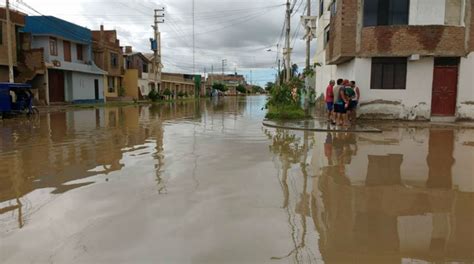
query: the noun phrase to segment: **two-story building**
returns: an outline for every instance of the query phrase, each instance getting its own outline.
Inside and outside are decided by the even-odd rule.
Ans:
[[[124,58],[125,68],[124,80],[125,96],[131,98],[135,100],[140,100],[146,98],[151,90],[151,89],[155,88],[154,82],[150,81],[150,75],[149,70],[151,66],[151,63],[147,57],[143,53],[139,52],[134,52],[131,46],[125,46]]]
[[[117,34],[116,30],[105,30],[102,24],[99,31],[92,31],[93,51],[93,58],[96,65],[103,70],[107,72],[107,75],[104,80],[104,90],[106,98],[115,98],[119,96],[123,96],[122,92],[124,92],[123,82],[124,68],[123,51],[120,45],[120,42],[117,38]]]
[[[164,91],[168,89],[171,93],[174,98],[179,96],[184,97],[195,96],[195,88],[194,75],[178,73],[166,73],[161,73],[162,78],[161,82],[161,86]]]
[[[474,80],[474,17],[472,13],[474,1],[469,0],[319,0],[318,46],[315,59],[323,65],[317,72],[317,93],[322,95],[330,79],[342,78],[356,81],[362,93],[360,114],[364,116],[373,116],[385,118],[439,120],[474,119],[474,90],[472,84]]]
[[[207,78],[207,82],[206,90],[210,91],[213,84],[216,83],[221,83],[225,84],[228,89],[225,93],[227,95],[237,95],[237,89],[236,91],[237,86],[242,85],[246,87],[247,83],[244,76],[236,73],[234,74],[228,74],[224,75],[220,74],[209,74]]]
[[[66,102],[73,103],[95,102],[104,101],[104,83],[103,79],[106,72],[100,69],[94,64],[92,56],[92,32],[88,29],[52,16],[27,16],[25,26],[23,32],[27,33],[31,48],[43,50],[43,55],[44,65],[47,69],[43,77],[44,84],[44,89],[39,92],[40,100],[44,100],[47,104],[54,103],[62,103]]]

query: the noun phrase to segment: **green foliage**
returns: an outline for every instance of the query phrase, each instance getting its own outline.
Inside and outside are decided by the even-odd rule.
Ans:
[[[227,91],[229,89],[224,85],[226,84],[218,83],[214,83],[212,86],[213,89],[223,92]]]
[[[315,74],[315,69],[316,67],[320,67],[322,65],[319,63],[314,63],[313,65],[308,68],[305,68],[303,72],[303,75],[306,77],[313,77]]]
[[[247,91],[245,87],[246,86],[244,86],[240,84],[236,87],[236,90],[241,93],[245,94]]]
[[[265,91],[262,87],[254,85],[253,87],[252,85],[252,93],[264,93]]]
[[[267,92],[271,92],[274,87],[275,87],[275,83],[271,82],[267,82],[266,87],[265,85],[265,89]]]
[[[178,97],[181,98],[185,97],[185,93],[181,91],[180,90],[177,94]]]
[[[275,119],[292,120],[303,119],[308,117],[303,109],[297,105],[289,105],[285,106],[276,107],[272,106],[269,106],[266,116],[267,119]]]
[[[164,96],[170,96],[173,94],[171,92],[168,88],[164,90],[163,93]]]
[[[118,96],[121,97],[125,96],[125,93],[126,91],[124,86],[120,86],[122,87],[119,87],[118,92]]]
[[[297,78],[293,78],[289,83],[282,84],[281,86],[276,86],[271,90],[269,98],[266,105],[268,112],[266,117],[269,119],[302,119],[307,117],[304,111],[299,104],[300,100],[301,92],[304,88],[304,84],[303,81]]]
[[[152,102],[154,102],[158,101],[160,97],[158,92],[154,89],[153,89],[149,92],[148,97]]]

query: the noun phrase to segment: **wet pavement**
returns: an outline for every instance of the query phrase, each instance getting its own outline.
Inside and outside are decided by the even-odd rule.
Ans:
[[[262,123],[264,126],[273,128],[291,130],[307,131],[316,132],[345,132],[358,133],[362,132],[367,133],[381,133],[383,130],[369,126],[365,124],[358,124],[356,123],[351,125],[345,126],[334,125],[327,121],[321,118],[308,120],[288,121],[280,121],[264,120]]]
[[[220,100],[118,108],[111,107],[45,114],[34,120],[18,119],[0,121],[0,263],[446,263],[474,263],[474,130],[459,129],[391,128],[379,134],[367,133],[293,131],[263,127],[265,97],[246,97]]]

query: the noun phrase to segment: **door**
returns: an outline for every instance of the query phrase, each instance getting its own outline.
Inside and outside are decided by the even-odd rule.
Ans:
[[[71,62],[71,43],[68,41],[63,41],[64,55],[64,60],[70,62]]]
[[[50,102],[64,102],[65,100],[65,94],[64,87],[65,89],[64,78],[64,72],[62,71],[54,70],[50,70],[48,71],[49,91],[49,97]]]
[[[432,100],[432,115],[437,116],[455,116],[456,104],[457,89],[458,77],[458,66],[435,66],[434,71],[433,83]]]
[[[99,81],[100,80],[96,79],[94,81],[95,97],[95,100],[99,100]]]

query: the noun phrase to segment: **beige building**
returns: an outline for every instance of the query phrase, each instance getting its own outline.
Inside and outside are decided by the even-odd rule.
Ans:
[[[161,93],[168,89],[171,93],[173,98],[182,97],[195,97],[195,88],[194,77],[193,75],[177,73],[164,73],[165,72],[161,73],[161,82],[161,89],[162,87]]]

